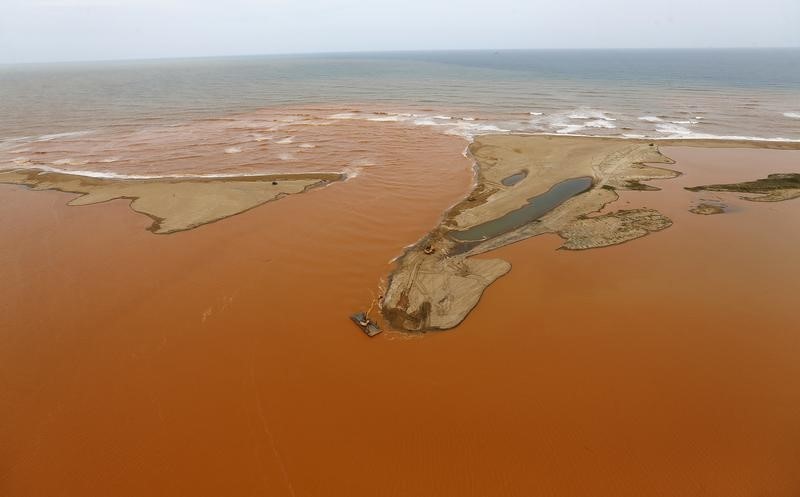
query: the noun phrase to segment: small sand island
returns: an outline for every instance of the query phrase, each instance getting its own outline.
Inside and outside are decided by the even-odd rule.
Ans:
[[[689,209],[689,212],[700,215],[712,215],[721,214],[725,212],[725,205],[723,204],[706,202],[702,202]]]
[[[563,239],[562,250],[583,250],[620,244],[668,228],[673,222],[660,212],[648,208],[624,209],[598,214],[604,207],[618,199],[617,190],[659,190],[646,182],[677,177],[679,172],[649,164],[672,164],[672,160],[660,153],[655,142],[614,138],[520,135],[485,135],[475,139],[468,149],[475,162],[475,185],[468,197],[450,209],[437,227],[398,258],[396,268],[391,274],[381,307],[384,318],[395,328],[410,331],[444,330],[457,326],[475,306],[488,286],[512,268],[506,260],[473,257],[521,240],[546,233],[557,233]],[[702,147],[787,148],[787,144],[766,142],[737,142],[718,140],[662,140],[658,144]],[[748,192],[763,193],[769,198],[790,196],[788,185],[797,179],[784,175],[770,175],[770,184],[746,185]],[[713,185],[702,189],[733,187],[729,185]]]
[[[81,195],[67,203],[73,206],[94,204],[117,199],[129,199],[131,209],[154,219],[148,230],[157,234],[167,234],[188,230],[238,214],[268,202],[343,179],[343,175],[333,173],[268,175],[221,177],[170,177],[139,179],[98,178],[66,173],[27,169],[21,170],[0,171],[0,183],[23,185],[35,190],[56,190]]]

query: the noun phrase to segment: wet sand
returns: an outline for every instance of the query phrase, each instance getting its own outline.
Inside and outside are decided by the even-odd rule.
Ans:
[[[800,243],[798,200],[761,204],[740,200],[735,193],[688,192],[684,186],[737,182],[800,169],[800,152],[746,149],[663,148],[683,177],[657,183],[662,192],[625,192],[609,209],[651,207],[672,218],[675,226],[632,243],[582,252],[555,250],[563,241],[547,234],[498,249],[489,255],[510,261],[515,269],[496,282],[457,332],[411,336],[391,331],[367,340],[346,317],[370,302],[369,291],[389,272],[391,259],[438,223],[440,214],[470,191],[471,171],[460,139],[409,129],[368,136],[393,162],[387,167],[367,168],[355,179],[281,200],[194,230],[157,238],[144,230],[150,220],[131,212],[124,200],[76,208],[65,206],[74,195],[0,184],[0,490],[7,496],[54,495],[520,496],[764,495],[792,497],[800,493],[800,400],[796,296],[800,274],[795,252]],[[730,209],[720,216],[697,216],[687,210],[702,198],[721,199]]]

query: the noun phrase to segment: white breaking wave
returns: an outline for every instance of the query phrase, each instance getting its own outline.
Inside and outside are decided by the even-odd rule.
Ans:
[[[424,118],[416,119],[413,121],[415,125],[426,126],[433,126],[440,125],[443,123],[438,123],[431,118],[428,117]]]
[[[472,140],[476,135],[492,133],[506,133],[511,131],[495,125],[489,124],[475,124],[460,122],[446,128],[444,133],[449,135],[460,136],[468,140]]]
[[[589,121],[585,123],[584,127],[595,128],[613,129],[617,127],[614,124],[604,120],[592,120],[594,121]]]
[[[196,174],[128,174],[104,171],[78,170],[71,170],[32,163],[28,162],[29,166],[22,168],[18,167],[6,168],[0,168],[0,171],[37,171],[40,173],[55,173],[76,176],[104,179],[137,180],[182,179],[192,180],[193,179],[203,179],[248,178],[266,176],[274,176],[282,173],[271,172],[251,173],[218,173]],[[323,171],[304,173],[305,174],[343,174],[349,179],[348,167],[341,171],[329,172]]]
[[[359,114],[351,112],[346,112],[342,113],[339,113],[328,116],[328,118],[333,119],[356,119],[362,116],[359,115]]]
[[[661,121],[663,120],[656,116],[642,116],[637,118],[639,119],[637,120],[648,122],[663,122]]]
[[[569,120],[570,119],[587,120],[592,119],[596,120],[615,121],[616,119],[607,116],[605,111],[601,111],[592,109],[582,109],[575,111],[568,115]]]
[[[275,141],[276,144],[289,144],[293,143],[294,139],[294,137],[292,136],[290,137],[284,138],[280,140]]]
[[[800,112],[785,112],[784,111],[783,116],[794,119],[800,119]]]
[[[556,131],[556,133],[561,134],[573,134],[585,128],[584,127],[583,125],[562,125],[564,126],[560,129]]]
[[[721,140],[761,141],[792,142],[800,142],[798,139],[790,139],[779,137],[767,138],[751,136],[725,135],[716,135],[705,133],[697,133],[685,127],[670,123],[666,123],[656,126],[656,132],[669,135],[663,138],[672,139],[698,139]]]
[[[241,153],[241,148],[237,147],[227,147],[229,148],[225,148],[224,152],[227,154],[234,154]]]
[[[49,141],[61,138],[84,136],[94,132],[90,130],[88,131],[83,131],[67,132],[42,135],[37,137],[32,141],[40,142],[45,141]]]
[[[398,115],[387,115],[385,116],[381,116],[369,118],[366,120],[376,122],[397,122],[405,120],[404,116]]]

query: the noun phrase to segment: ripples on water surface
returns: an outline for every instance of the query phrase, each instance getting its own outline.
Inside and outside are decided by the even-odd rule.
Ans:
[[[332,167],[323,160],[325,145],[335,139],[323,126],[341,127],[346,119],[420,126],[469,138],[475,134],[507,131],[640,137],[749,137],[800,140],[800,49],[777,50],[537,51],[403,53],[314,56],[281,56],[4,66],[0,68],[0,162],[3,167],[36,167],[130,174],[254,173],[297,168],[304,170]],[[366,160],[362,150],[355,149],[350,161]],[[337,156],[337,170],[346,166]]]

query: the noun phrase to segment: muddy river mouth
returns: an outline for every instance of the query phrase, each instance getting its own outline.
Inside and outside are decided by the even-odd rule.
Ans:
[[[555,249],[563,242],[555,235],[536,236],[477,257],[509,260],[514,269],[495,283],[456,331],[415,335],[389,331],[369,340],[346,316],[371,304],[399,252],[437,226],[444,211],[469,195],[473,171],[460,138],[382,123],[345,122],[321,127],[314,140],[289,126],[280,129],[299,145],[276,144],[269,154],[292,153],[307,171],[357,169],[352,179],[279,200],[192,230],[159,237],[146,231],[151,219],[131,211],[125,199],[78,207],[65,205],[75,195],[0,184],[0,493],[10,497],[35,495],[194,496],[243,495],[302,496],[575,496],[709,495],[794,497],[800,493],[799,456],[800,368],[796,312],[800,210],[796,199],[767,205],[740,200],[735,193],[689,192],[684,187],[751,180],[773,171],[800,172],[798,151],[663,147],[682,177],[658,182],[659,192],[624,191],[610,208],[654,207],[675,221],[671,228],[619,246],[576,252]],[[688,208],[704,200],[722,201],[732,209],[715,217],[692,214]],[[556,199],[588,185],[574,177]],[[212,159],[196,165],[216,172]]]

